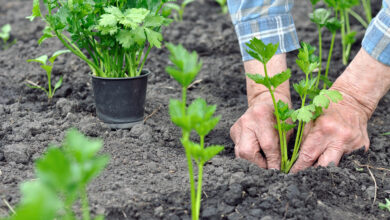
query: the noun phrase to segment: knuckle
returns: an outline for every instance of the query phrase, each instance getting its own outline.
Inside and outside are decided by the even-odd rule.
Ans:
[[[320,125],[322,134],[331,134],[336,133],[338,129],[338,125],[335,123],[331,121],[321,121]]]
[[[299,156],[301,160],[305,163],[312,163],[318,158],[314,158],[316,157],[308,151],[301,151],[300,155]]]
[[[249,160],[252,160],[255,156],[256,153],[249,149],[239,149],[238,151],[238,155],[241,159],[242,158]]]

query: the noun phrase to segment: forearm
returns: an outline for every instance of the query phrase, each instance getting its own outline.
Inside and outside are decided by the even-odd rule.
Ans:
[[[332,89],[340,91],[348,96],[345,101],[349,101],[359,109],[362,109],[367,117],[369,119],[377,106],[380,100],[390,89],[390,67],[378,61],[371,56],[362,48],[345,71],[336,81],[333,85]]]
[[[267,67],[267,72],[270,77],[274,75],[284,71],[287,69],[286,53],[276,55],[268,62]],[[262,94],[269,92],[267,88],[261,84],[257,84],[252,80],[247,77],[246,76],[247,95],[248,101],[248,105],[251,106],[253,101],[258,97],[262,96]],[[265,75],[264,70],[263,64],[256,60],[253,60],[244,62],[245,73]],[[289,81],[287,81],[276,88],[275,92],[275,96],[279,99],[283,99],[284,102],[290,101]],[[270,99],[270,94],[266,94],[266,98],[269,96]]]

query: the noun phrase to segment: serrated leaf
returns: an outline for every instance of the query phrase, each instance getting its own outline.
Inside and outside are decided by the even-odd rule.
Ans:
[[[33,0],[33,4],[32,15],[27,17],[25,17],[31,21],[32,21],[36,18],[34,17],[41,17],[40,5],[40,1],[39,3],[40,0]]]
[[[148,28],[145,28],[145,34],[146,32],[147,39],[151,46],[154,46],[158,48],[161,48],[161,42],[163,39],[162,34],[158,32],[152,30]]]
[[[313,118],[313,114],[315,111],[315,106],[311,104],[312,105],[308,105],[296,110],[292,113],[291,117],[294,122],[297,120],[302,121],[306,123],[310,122]]]
[[[281,121],[284,121],[291,117],[291,114],[295,111],[292,109],[290,109],[288,104],[283,102],[284,101],[279,100],[277,103],[277,109],[279,116],[279,117]]]
[[[335,33],[339,30],[341,29],[342,24],[337,18],[333,17],[329,19],[328,20],[325,25],[325,26],[330,32],[334,34]]]
[[[144,8],[129,8],[131,9],[127,9],[124,13],[124,15],[119,21],[119,23],[129,28],[135,28],[139,26],[144,21],[146,17],[150,12],[150,11]]]
[[[291,71],[290,69],[286,69],[288,70],[281,72],[283,73],[279,73],[275,75],[270,78],[270,82],[273,87],[276,88],[283,83],[288,80],[291,76]]]
[[[250,74],[248,73],[246,74],[248,78],[249,78],[258,84],[259,84],[263,85],[269,89],[271,86],[271,84],[269,80],[267,80],[267,78],[259,74]]]
[[[263,41],[256,38],[252,38],[249,43],[246,43],[246,44],[250,50],[247,49],[248,54],[250,55],[257,60],[264,64],[268,63],[268,62],[275,54],[278,48],[279,44],[273,44],[271,43],[266,45]]]
[[[144,24],[145,27],[152,28],[159,27],[165,24],[166,24],[166,20],[170,20],[168,19],[167,19],[162,16],[158,15],[151,15],[149,14],[146,18]]]
[[[47,55],[43,55],[37,58],[33,59],[26,60],[28,61],[26,62],[37,62],[43,64],[41,65],[45,65],[48,59],[48,56]]]
[[[58,50],[60,51],[56,51],[49,60],[49,62],[51,62],[53,64],[56,58],[61,55],[66,53],[70,53],[72,51],[68,50]]]
[[[313,104],[316,106],[320,107],[325,108],[327,109],[330,103],[329,99],[325,96],[320,94],[321,95],[316,96],[313,100]]]
[[[281,129],[286,132],[290,131],[292,129],[297,125],[293,124],[290,124],[286,122],[282,122],[281,125]]]
[[[124,48],[129,49],[135,42],[132,36],[132,35],[131,31],[125,30],[120,30],[117,36],[116,37],[117,40]]]
[[[145,31],[143,27],[138,27],[130,32],[132,32],[132,37],[133,35],[134,40],[138,45],[143,46],[146,40],[146,38]]]
[[[99,20],[99,26],[102,27],[113,27],[117,25],[117,19],[114,15],[110,14],[103,14]]]
[[[342,95],[339,91],[333,90],[322,90],[320,94],[323,94],[327,96],[331,99],[332,102],[336,103],[342,100],[343,99]]]
[[[321,27],[324,27],[326,24],[328,20],[331,15],[331,13],[330,9],[318,8],[319,9],[315,9],[314,12],[309,14],[310,20],[314,23]]]
[[[202,153],[202,162],[204,163],[208,161],[218,154],[223,150],[224,150],[224,146],[218,145],[213,145],[204,149]]]
[[[190,119],[187,115],[185,109],[185,104],[178,100],[171,99],[169,103],[169,112],[172,122],[179,127],[186,131],[191,131],[192,127],[191,129]]]
[[[106,12],[114,16],[115,16],[115,17],[118,21],[119,19],[123,18],[124,15],[123,15],[122,11],[118,8],[114,6],[108,6],[110,7],[105,7],[104,10]]]
[[[356,37],[355,37],[357,32],[351,32],[347,34],[346,34],[343,39],[345,45],[346,44],[352,44],[356,42]]]

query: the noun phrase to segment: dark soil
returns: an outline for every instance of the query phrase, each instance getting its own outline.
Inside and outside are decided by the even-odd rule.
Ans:
[[[103,214],[109,219],[190,219],[189,209],[190,205],[187,168],[184,152],[178,140],[181,131],[170,122],[166,106],[170,98],[179,97],[180,93],[178,86],[163,70],[168,63],[167,49],[153,51],[146,68],[152,70],[147,95],[146,116],[156,111],[144,124],[136,126],[129,130],[111,130],[96,118],[88,66],[71,54],[59,57],[54,68],[54,81],[64,75],[64,84],[55,96],[51,103],[47,102],[45,95],[39,91],[28,88],[23,82],[27,79],[41,83],[45,83],[45,75],[38,66],[26,63],[27,59],[51,53],[64,47],[55,39],[50,39],[38,47],[37,41],[44,27],[43,23],[37,22],[32,23],[25,19],[31,12],[32,2],[19,0],[10,1],[0,0],[0,26],[9,23],[13,26],[12,37],[18,42],[5,52],[0,50],[0,217],[10,212],[3,200],[14,206],[20,200],[19,184],[34,178],[33,163],[46,149],[49,143],[60,144],[67,129],[74,126],[89,136],[102,138],[104,142],[104,153],[111,154],[111,161],[107,168],[88,188],[93,212]],[[390,196],[390,172],[379,170],[373,167],[390,168],[390,158],[389,137],[379,135],[390,130],[390,93],[383,98],[368,125],[371,147],[368,153],[359,152],[343,157],[339,167],[311,168],[297,174],[283,174],[277,171],[260,169],[242,160],[234,160],[234,146],[229,137],[229,127],[246,111],[245,81],[243,67],[235,33],[229,17],[221,14],[218,5],[211,0],[199,0],[187,7],[183,22],[174,24],[164,31],[166,40],[175,43],[182,43],[186,48],[197,51],[205,62],[198,79],[203,80],[190,91],[190,98],[203,97],[210,103],[218,105],[218,114],[222,115],[222,120],[216,128],[206,139],[206,143],[226,145],[226,149],[205,165],[202,207],[201,214],[203,219],[390,219],[390,213],[379,209],[377,204]],[[300,40],[317,44],[315,26],[308,21],[307,14],[310,10],[309,1],[295,1],[294,17]],[[345,69],[340,60],[340,46],[336,45],[336,62],[332,63],[332,79]],[[294,82],[303,77],[294,64],[296,51],[288,55],[289,66],[293,68]],[[360,169],[354,161],[371,166],[378,188],[374,188],[374,182],[367,169]],[[352,28],[358,31],[359,42],[364,37],[364,30],[356,23]],[[329,48],[330,38],[325,36],[325,48]],[[353,48],[354,55],[360,47],[358,42]],[[376,9],[380,8],[380,1],[376,1]],[[375,191],[377,196],[374,204]]]

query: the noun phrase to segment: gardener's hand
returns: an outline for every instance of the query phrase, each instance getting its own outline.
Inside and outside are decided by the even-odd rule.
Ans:
[[[374,111],[380,99],[386,94],[390,87],[390,67],[378,62],[362,49],[351,63],[347,69],[336,81],[331,89],[341,91],[344,100],[337,104],[331,104],[329,108],[312,124],[306,128],[303,144],[297,161],[291,171],[294,172],[307,168],[313,165],[327,166],[331,162],[338,164],[343,154],[352,152],[364,146],[367,151],[369,147],[369,140],[367,132],[367,122]]]
[[[274,115],[274,108],[272,99],[268,89],[261,85],[257,84],[248,78],[247,79],[247,85],[248,109],[237,121],[232,127],[230,131],[231,138],[235,144],[235,151],[236,157],[246,159],[263,168],[267,168],[280,169],[280,151],[278,134],[274,126],[276,122]],[[286,70],[286,57],[284,53],[273,57],[267,65],[269,75],[271,76]],[[291,103],[290,99],[289,84],[290,83],[286,82],[275,91],[275,96],[276,100],[281,100],[287,103]],[[256,73],[264,75],[264,67],[259,61],[248,61],[244,63],[246,73]],[[262,150],[266,157],[265,158],[260,154],[260,150]]]

